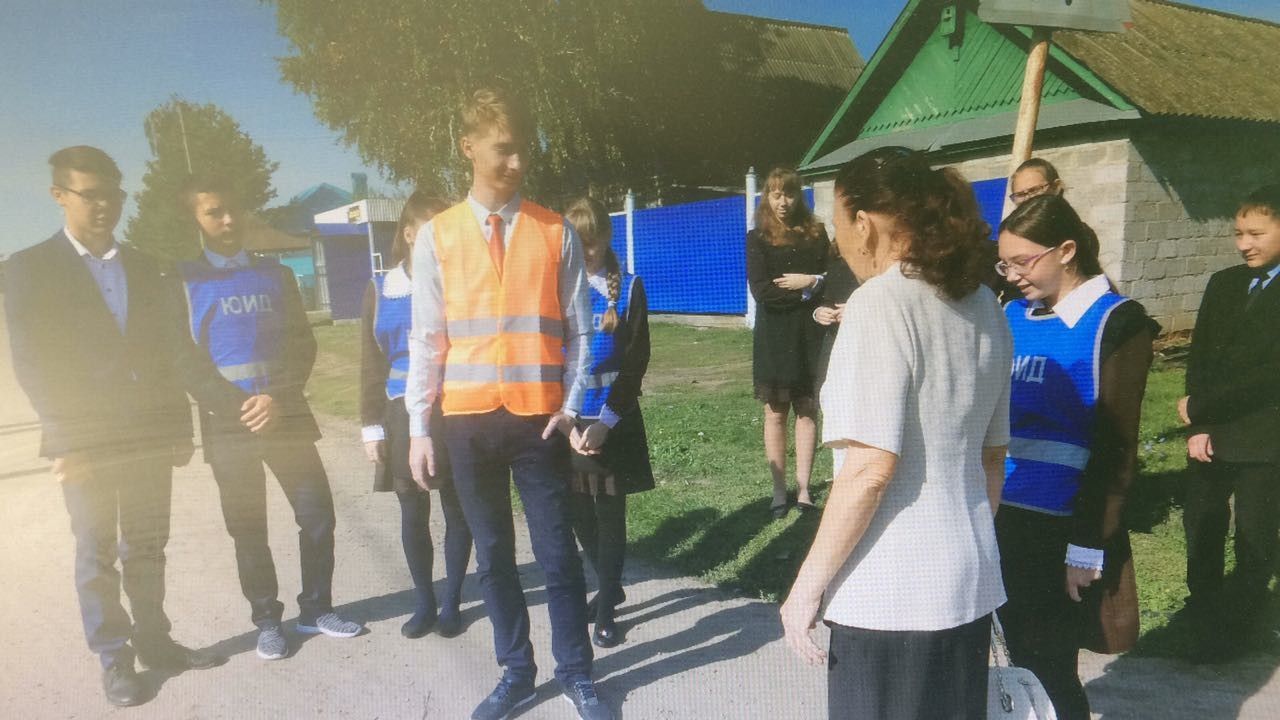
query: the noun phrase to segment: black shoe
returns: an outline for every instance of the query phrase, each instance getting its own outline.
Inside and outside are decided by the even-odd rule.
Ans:
[[[119,661],[105,668],[103,675],[103,685],[106,698],[112,705],[122,707],[138,705],[144,701],[144,689],[140,679],[134,670],[132,661]]]
[[[607,622],[598,622],[595,627],[592,637],[592,643],[598,647],[606,649],[616,647],[621,641],[620,633],[618,631],[616,625],[612,620]]]
[[[778,520],[783,519],[787,514],[789,510],[789,503],[785,501],[774,505],[770,506],[770,513],[773,519]]]
[[[439,614],[435,627],[437,634],[445,638],[453,638],[459,636],[462,632],[462,621],[460,613],[457,609],[451,610],[447,610]]]
[[[519,680],[512,677],[508,674],[505,674],[491,693],[473,712],[471,716],[472,720],[506,720],[515,709],[534,700],[536,696],[533,680]]]
[[[138,645],[136,649],[138,662],[150,669],[173,671],[182,671],[190,669],[209,669],[225,663],[226,659],[213,653],[185,647],[170,639],[157,644]]]
[[[428,634],[436,623],[437,619],[437,611],[432,607],[431,609],[420,609],[413,614],[410,619],[403,624],[401,630],[402,635],[407,638],[414,639],[420,638]]]
[[[797,510],[802,514],[807,514],[817,510],[817,506],[812,503],[797,501],[796,504]]]

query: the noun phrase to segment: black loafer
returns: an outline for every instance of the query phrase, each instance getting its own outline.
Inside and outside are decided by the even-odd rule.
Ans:
[[[103,672],[103,683],[104,691],[107,701],[116,706],[123,707],[138,705],[144,701],[144,689],[141,681],[135,672],[131,660],[127,663],[121,661],[108,666]]]
[[[609,622],[607,623],[597,623],[592,636],[592,641],[595,646],[602,648],[611,648],[615,647],[620,643],[621,639],[615,623]]]
[[[437,620],[437,612],[433,609],[429,611],[416,611],[412,617],[402,625],[401,632],[404,637],[411,639],[415,639],[420,638],[428,634],[435,625]]]
[[[171,671],[182,671],[190,669],[209,669],[225,663],[226,659],[213,653],[185,647],[176,642],[170,640],[153,646],[147,645],[137,647],[137,657],[140,663],[151,669]]]
[[[587,614],[588,618],[595,618],[598,613],[599,604],[601,593],[597,592],[587,603]],[[617,601],[614,606],[615,610],[627,601],[625,590],[619,587],[617,591]]]

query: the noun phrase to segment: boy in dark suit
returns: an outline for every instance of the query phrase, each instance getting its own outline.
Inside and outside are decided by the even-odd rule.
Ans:
[[[153,260],[115,242],[113,235],[126,195],[120,187],[121,174],[113,160],[98,148],[75,145],[52,154],[52,196],[64,211],[65,228],[44,242],[16,254],[8,263],[7,315],[16,377],[39,415],[42,429],[41,455],[52,460],[53,474],[60,482],[76,543],[76,583],[84,630],[90,649],[101,657],[105,695],[110,703],[123,706],[143,702],[145,692],[134,670],[135,655],[146,666],[176,670],[211,667],[221,661],[211,654],[182,647],[170,637],[170,623],[164,611],[164,549],[168,539],[172,467],[185,465],[193,454],[191,414],[174,361],[180,327],[172,310],[174,298]],[[126,612],[119,598],[121,576],[133,617]]]
[[[205,251],[195,259],[180,265],[190,337],[197,349],[191,363],[214,366],[201,374],[237,385],[244,399],[244,419],[234,407],[221,407],[198,396],[205,460],[210,464],[219,490],[225,523],[234,543],[241,588],[251,607],[251,621],[258,627],[257,654],[268,661],[286,657],[290,650],[281,626],[283,606],[279,601],[277,577],[268,541],[264,464],[271,469],[292,507],[299,529],[302,589],[298,597],[300,613],[296,626],[299,632],[345,638],[360,634],[362,626],[339,618],[332,608],[331,588],[334,565],[334,508],[328,479],[315,445],[321,434],[303,393],[318,350],[292,271],[274,261],[250,257],[243,247],[241,215],[232,190],[216,177],[191,176],[178,195],[200,228]]]
[[[1208,281],[1197,320],[1186,375],[1186,396],[1179,402],[1179,415],[1189,427],[1190,474],[1184,512],[1187,553],[1188,613],[1196,632],[1198,660],[1217,661],[1242,652],[1265,603],[1267,586],[1274,571],[1280,515],[1280,283],[1275,279],[1280,270],[1280,185],[1269,185],[1250,194],[1242,204],[1235,219],[1235,244],[1245,263],[1215,273]],[[1232,513],[1228,501],[1234,493],[1236,572],[1224,581],[1224,543]]]

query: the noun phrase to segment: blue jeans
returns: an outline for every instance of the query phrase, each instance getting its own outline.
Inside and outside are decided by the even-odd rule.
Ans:
[[[84,630],[90,650],[99,655],[103,668],[119,661],[131,666],[134,655],[129,643],[157,643],[167,639],[171,624],[163,611],[165,550],[170,527],[171,473],[169,454],[151,451],[95,454],[88,459],[88,475],[82,479],[68,479],[61,486],[76,545],[75,579]],[[133,614],[132,621],[120,602],[121,580]],[[123,572],[116,569],[117,556]]]
[[[532,682],[537,674],[529,634],[529,616],[515,561],[515,539],[510,489],[512,479],[522,499],[534,554],[545,575],[557,679],[566,687],[575,681],[590,679],[593,657],[587,629],[584,575],[573,534],[568,507],[570,460],[567,440],[557,432],[549,441],[540,438],[549,416],[516,416],[502,409],[482,414],[445,416],[443,429],[452,466],[454,483],[475,543],[479,579],[486,608],[493,626],[496,661],[517,679]]]

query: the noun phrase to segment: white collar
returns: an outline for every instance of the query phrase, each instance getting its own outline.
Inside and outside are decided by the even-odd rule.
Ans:
[[[486,224],[488,216],[492,214],[499,214],[506,228],[510,229],[521,204],[520,194],[516,193],[505,205],[495,211],[487,208],[472,195],[468,193],[467,202],[478,222],[483,228]]]
[[[590,286],[603,296],[608,297],[608,278],[604,273],[598,274],[588,274],[588,281]]]
[[[64,227],[63,233],[69,241],[79,256],[83,257],[92,255],[91,251],[80,242],[71,232],[68,228]],[[110,248],[100,257],[94,256],[101,260],[108,261],[114,259],[118,253],[119,247],[113,239]]]
[[[1073,328],[1090,308],[1101,298],[1111,290],[1110,282],[1105,275],[1096,275],[1075,288],[1057,303],[1052,309],[1053,313],[1066,324],[1068,328]],[[1030,308],[1033,312],[1036,308],[1044,307],[1042,301],[1034,301]]]
[[[212,251],[205,249],[204,254],[211,264],[216,268],[225,270],[250,267],[251,262],[246,252],[243,248],[234,255],[228,257]]]
[[[383,280],[382,289],[382,296],[388,298],[398,298],[412,295],[412,282],[402,262],[386,273]]]

